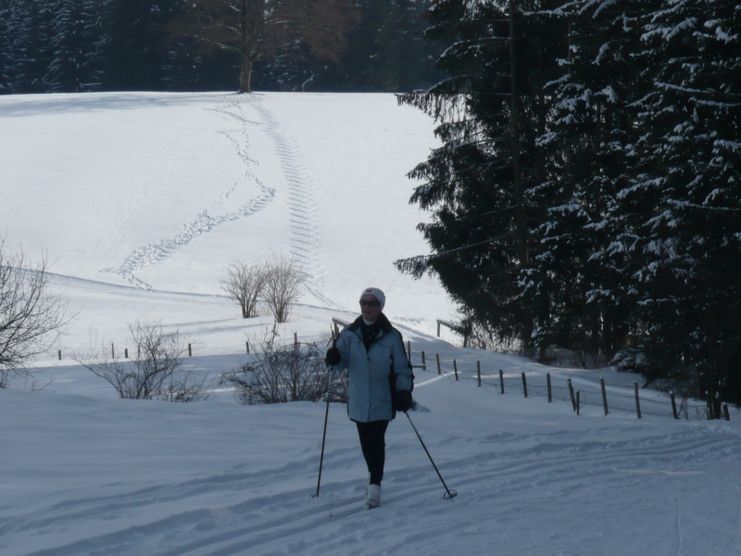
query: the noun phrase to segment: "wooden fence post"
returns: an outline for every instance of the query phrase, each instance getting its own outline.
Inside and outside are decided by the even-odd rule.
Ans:
[[[576,412],[576,402],[573,385],[571,379],[569,379],[571,378],[567,379],[567,383],[569,392],[570,400],[572,404],[572,410]]]
[[[726,402],[724,405],[723,403],[723,414],[724,418],[726,421],[730,421],[730,416],[728,406]]]
[[[675,396],[673,391],[669,392],[670,397],[672,410],[672,414],[674,419],[678,419],[677,409],[676,404]]]
[[[521,373],[522,379],[524,397],[526,398],[528,397],[527,384],[525,372],[524,371]]]
[[[188,343],[188,356],[191,357],[192,357],[192,348],[191,343]]]
[[[603,377],[600,378],[600,382],[602,397],[603,407],[604,411],[604,415],[607,416],[609,412],[608,410],[608,406],[605,381]]]
[[[710,391],[706,389],[705,393],[706,397],[706,411],[708,420],[711,420],[715,418],[712,401],[712,395]]]
[[[634,385],[635,401],[637,418],[642,418],[640,406],[639,395],[639,390],[638,383],[634,381]]]
[[[722,407],[720,397],[720,391],[716,390],[713,402],[714,418],[720,420],[722,417],[721,412],[722,414]]]
[[[441,324],[440,320],[437,320],[437,333],[436,335],[439,339],[440,335],[441,329]]]
[[[457,366],[457,362],[454,358],[453,362],[455,378],[456,382],[457,380],[458,382],[459,378]]]
[[[441,375],[441,369],[439,353],[436,353],[436,358],[437,374],[440,375]]]
[[[124,353],[125,360],[126,359],[128,359],[128,348],[125,348]]]
[[[62,356],[61,350],[58,350],[58,358],[61,362]]]
[[[503,371],[501,368],[499,371],[500,390],[500,394],[504,395],[504,388]]]
[[[112,359],[115,359],[115,354],[114,343],[111,343],[111,349]]]
[[[709,391],[705,390],[704,392],[706,397],[706,415],[708,420],[712,419],[711,406]]]
[[[249,354],[250,354],[250,350],[249,341],[246,341],[245,343],[246,349],[246,353]]]
[[[478,387],[481,387],[481,374],[480,361],[477,361],[477,377]]]
[[[297,349],[298,349],[299,345],[297,332],[294,332],[294,348]]]
[[[551,378],[550,373],[547,373],[546,375],[547,389],[547,393],[548,403],[552,403],[552,391]]]
[[[580,414],[580,391],[577,390],[576,393],[576,413],[578,417]]]
[[[425,352],[423,351],[421,351],[422,366],[423,370],[427,371],[426,370],[426,365]]]

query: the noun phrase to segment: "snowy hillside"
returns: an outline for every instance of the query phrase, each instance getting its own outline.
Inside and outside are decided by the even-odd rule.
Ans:
[[[224,296],[219,284],[232,261],[259,262],[278,254],[293,258],[307,276],[302,304],[353,310],[360,290],[370,284],[386,290],[389,316],[433,332],[435,318],[451,318],[455,310],[439,284],[428,278],[416,281],[399,273],[392,264],[396,259],[428,252],[415,226],[424,216],[408,202],[414,184],[404,176],[433,146],[432,121],[418,110],[398,107],[393,94],[257,94],[246,96],[215,94],[120,93],[114,94],[5,96],[0,99],[0,166],[2,170],[0,231],[12,249],[21,246],[32,260],[47,255],[51,271],[60,275],[54,285],[80,314],[60,348],[66,352],[89,348],[90,341],[125,340],[126,323],[137,318],[158,318],[165,324],[220,321],[221,338],[209,338],[209,352],[245,343],[237,308],[213,296]],[[190,294],[182,297],[141,294],[141,287]],[[175,304],[178,317],[169,322],[167,312]],[[113,286],[137,287],[133,292]]]
[[[392,95],[118,93],[0,97],[0,233],[12,249],[21,246],[31,260],[48,257],[52,290],[67,300],[74,319],[50,352],[33,362],[29,380],[18,379],[0,395],[0,555],[451,555],[723,555],[741,553],[741,413],[731,408],[731,422],[697,420],[701,408],[691,401],[686,419],[674,420],[666,394],[642,390],[643,419],[635,417],[632,376],[610,370],[553,369],[512,354],[464,349],[434,336],[436,318],[454,318],[454,306],[433,278],[415,281],[395,271],[393,260],[427,251],[414,226],[425,216],[407,202],[414,184],[404,176],[433,146],[432,123],[418,111],[398,107]],[[332,318],[353,319],[360,289],[371,284],[387,291],[387,314],[411,343],[416,366],[427,353],[427,370],[418,367],[414,395],[420,408],[411,414],[455,499],[449,500],[409,423],[402,414],[389,427],[382,507],[369,511],[361,510],[366,473],[355,430],[342,404],[331,403],[321,493],[314,498],[325,404],[304,402],[246,407],[216,378],[246,362],[245,341],[259,341],[273,322],[267,314],[245,321],[219,288],[226,266],[236,259],[255,263],[278,253],[294,258],[309,278],[290,320],[277,329],[284,341],[324,341]],[[109,386],[73,361],[104,344],[131,348],[127,325],[141,319],[155,320],[191,341],[195,357],[183,359],[185,369],[210,377],[208,400],[189,404],[118,400]],[[581,392],[583,405],[577,417],[564,391],[567,378]],[[598,387],[605,376],[610,413],[605,418]],[[554,401],[548,404],[544,392],[546,372],[553,379]],[[530,397],[522,396],[521,372],[530,380]],[[506,394],[498,393],[499,368],[506,380]],[[475,381],[477,361],[482,371],[482,387]]]

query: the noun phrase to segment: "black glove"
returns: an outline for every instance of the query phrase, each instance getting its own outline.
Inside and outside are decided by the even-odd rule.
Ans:
[[[339,363],[341,359],[341,355],[338,348],[333,346],[328,349],[326,353],[325,359],[325,363],[327,366],[331,366],[335,365]]]
[[[413,402],[412,396],[410,391],[404,390],[395,392],[394,404],[397,411],[406,412],[412,408]]]

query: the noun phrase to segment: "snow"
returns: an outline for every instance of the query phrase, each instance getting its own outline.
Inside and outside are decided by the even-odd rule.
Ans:
[[[220,295],[226,267],[233,261],[258,262],[280,255],[292,257],[308,277],[301,303],[354,311],[359,291],[371,284],[386,290],[389,317],[422,319],[421,328],[434,332],[436,318],[453,319],[456,310],[438,283],[427,276],[418,281],[395,270],[394,260],[429,252],[415,225],[427,217],[407,202],[417,184],[405,176],[434,147],[433,122],[421,112],[410,107],[398,107],[394,95],[255,94],[249,97],[226,94],[95,93],[82,95],[14,96],[0,98],[0,166],[3,170],[0,233],[6,234],[9,247],[21,246],[32,259],[46,253],[52,271],[65,277],[61,293],[77,278],[119,285],[139,286],[191,294]],[[118,329],[119,317],[112,311],[107,324],[95,323],[97,330]],[[217,316],[225,320],[235,316],[225,302]],[[108,293],[108,304],[127,305],[119,296]],[[87,310],[87,305],[73,304],[73,310]]]
[[[65,297],[74,316],[62,339],[30,367],[30,377],[0,391],[0,553],[5,555],[388,554],[627,554],[732,554],[741,551],[738,501],[741,497],[741,413],[731,407],[731,422],[700,420],[701,403],[690,399],[687,419],[674,420],[665,393],[641,389],[642,420],[634,415],[633,384],[640,377],[607,369],[587,370],[543,366],[514,354],[462,349],[452,331],[434,338],[435,318],[454,318],[452,303],[432,277],[416,282],[394,270],[394,259],[427,252],[414,226],[425,217],[406,201],[416,185],[403,176],[433,148],[432,122],[418,111],[398,106],[392,95],[111,93],[107,94],[0,97],[0,233],[32,258],[47,254],[52,292]],[[325,341],[332,318],[353,319],[359,290],[370,284],[386,290],[388,315],[411,343],[415,366],[426,352],[427,369],[415,368],[417,411],[410,413],[448,486],[459,495],[444,501],[444,490],[405,416],[399,415],[389,428],[382,507],[362,510],[366,474],[355,431],[342,404],[331,403],[320,496],[314,499],[325,403],[298,402],[266,406],[240,406],[233,391],[217,383],[220,374],[245,364],[244,341],[257,342],[273,324],[264,307],[259,318],[243,320],[218,286],[225,267],[236,258],[250,263],[280,252],[296,258],[309,280],[288,322],[277,327],[282,341]],[[128,323],[152,318],[191,341],[195,357],[183,359],[183,369],[210,377],[208,400],[187,404],[116,399],[112,389],[73,360],[102,347],[126,348]],[[583,405],[578,417],[567,400],[566,379],[580,392]],[[604,376],[611,408],[605,418],[598,384]],[[554,402],[545,400],[545,373],[553,378]],[[522,394],[521,373],[526,372],[530,397]],[[505,394],[499,394],[499,369],[503,370]],[[476,386],[477,361],[482,371],[482,387]],[[434,353],[440,356],[442,374],[436,373]]]
[[[426,410],[411,415],[449,488],[459,492],[454,500],[442,500],[443,488],[405,418],[399,415],[389,428],[382,508],[368,512],[361,510],[365,474],[355,431],[341,404],[331,404],[320,498],[314,498],[325,404],[300,402],[271,406],[239,406],[228,393],[216,394],[206,402],[187,404],[113,400],[93,393],[95,383],[81,374],[75,382],[82,394],[54,392],[54,385],[42,392],[0,391],[0,403],[4,427],[0,513],[0,550],[5,554],[448,554],[456,552],[468,554],[731,554],[741,546],[736,512],[741,486],[736,479],[741,471],[741,433],[736,422],[679,421],[646,414],[640,421],[627,411],[614,410],[604,418],[601,407],[585,405],[578,418],[565,401],[548,402],[532,393],[528,399],[510,389],[502,396],[489,383],[478,389],[472,379],[472,359],[481,357],[488,372],[494,363],[505,365],[509,376],[533,365],[515,357],[461,350],[432,342],[427,347],[444,350],[444,369],[450,369],[449,355],[455,354],[467,378],[457,383],[450,375],[418,370],[415,397]],[[226,360],[204,358],[197,365],[219,369]],[[576,383],[590,381],[573,374]]]

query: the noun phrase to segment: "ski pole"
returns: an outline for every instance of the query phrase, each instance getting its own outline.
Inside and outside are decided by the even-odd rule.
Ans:
[[[315,497],[319,496],[323,463],[328,417],[330,401],[329,388],[330,390],[332,371],[334,367],[333,365],[328,371],[327,379],[326,402],[323,432],[321,451],[317,484]],[[331,330],[331,339],[333,347],[336,345],[336,337],[333,330]]]
[[[320,459],[318,477],[316,492],[315,497],[319,496],[324,454],[326,434],[327,428],[329,407],[330,403],[329,399],[329,395],[327,395],[326,406],[325,411],[323,433]]]
[[[408,413],[404,412],[407,417],[419,440],[422,446],[445,489],[446,493],[442,498],[449,499],[454,498],[458,493],[454,490],[450,490],[447,486],[432,457],[430,453],[424,443],[417,429]]]

